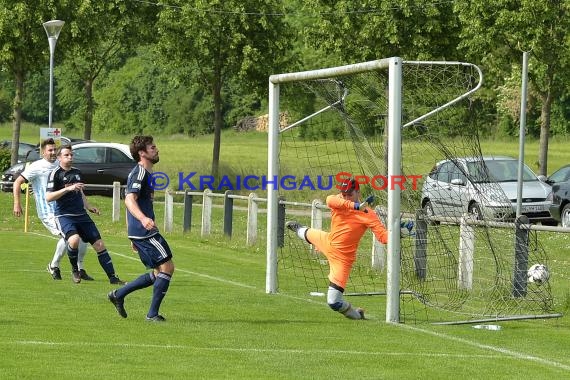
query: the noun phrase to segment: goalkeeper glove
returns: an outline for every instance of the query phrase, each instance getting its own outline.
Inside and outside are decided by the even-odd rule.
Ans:
[[[414,226],[414,222],[411,220],[407,220],[409,221],[401,221],[400,226],[401,231],[401,235],[402,239],[404,237],[414,236],[415,234],[413,231]]]
[[[357,210],[367,212],[366,206],[371,204],[374,200],[374,195],[369,195],[371,196],[367,197],[363,203],[357,202],[354,203],[354,209]]]

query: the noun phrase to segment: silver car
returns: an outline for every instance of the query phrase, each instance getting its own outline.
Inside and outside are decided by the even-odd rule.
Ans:
[[[512,221],[516,215],[517,197],[518,160],[514,158],[505,156],[486,156],[478,157],[457,158],[452,160],[444,160],[437,163],[426,178],[423,185],[421,205],[428,216],[440,216],[458,218],[467,213],[474,214],[479,220]],[[528,166],[524,165],[523,176],[521,212],[529,218],[531,222],[540,222],[547,225],[557,225],[550,215],[549,208],[552,203],[552,190],[550,185],[538,178]]]

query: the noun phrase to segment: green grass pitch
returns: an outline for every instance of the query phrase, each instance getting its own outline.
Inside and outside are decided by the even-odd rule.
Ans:
[[[23,233],[22,223],[11,216],[11,195],[0,193],[0,224],[2,293],[0,297],[0,377],[7,379],[131,379],[145,377],[171,379],[323,379],[350,378],[373,379],[521,379],[554,379],[570,377],[570,360],[567,349],[570,338],[570,324],[567,316],[558,319],[502,322],[500,331],[477,330],[468,325],[452,326],[389,324],[385,322],[385,297],[368,297],[353,301],[365,307],[373,320],[350,321],[329,310],[323,297],[265,294],[265,247],[261,244],[250,249],[237,240],[229,240],[216,231],[210,238],[201,238],[197,226],[187,235],[176,232],[165,235],[173,251],[176,271],[161,310],[168,322],[161,324],[145,322],[145,317],[151,295],[151,287],[133,293],[126,299],[127,319],[120,318],[105,296],[111,287],[90,248],[86,260],[86,269],[97,281],[75,285],[71,282],[67,258],[61,262],[63,281],[54,281],[45,270],[56,242],[33,216],[29,232]],[[103,207],[104,215],[95,218],[121,278],[131,280],[145,271],[136,254],[131,253],[123,222],[111,223],[107,198],[94,198],[93,203]],[[568,277],[553,267],[553,284],[557,295],[567,297]],[[566,235],[557,240],[549,236],[545,243],[552,247],[567,248]],[[242,227],[234,226],[234,235],[243,235]],[[163,213],[157,212],[160,226]],[[567,269],[568,261],[561,255]]]

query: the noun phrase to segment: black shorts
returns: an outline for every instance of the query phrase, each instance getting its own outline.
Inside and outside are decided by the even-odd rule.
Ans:
[[[95,224],[88,214],[82,214],[84,215],[70,216],[68,215],[56,217],[57,223],[66,240],[73,235],[78,234],[83,241],[92,244],[102,238]]]
[[[159,233],[158,233],[148,238],[142,239],[131,239],[131,240],[138,252],[141,262],[149,269],[154,269],[166,262],[172,259],[172,254],[167,242]]]

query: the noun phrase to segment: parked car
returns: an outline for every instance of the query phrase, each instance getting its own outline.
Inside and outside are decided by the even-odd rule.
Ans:
[[[73,166],[81,170],[86,185],[85,190],[85,194],[95,194],[112,196],[112,188],[94,187],[89,185],[112,185],[116,180],[125,186],[129,173],[136,164],[130,153],[128,145],[115,143],[86,142],[74,144],[73,149],[74,156],[73,161]],[[2,179],[3,182],[9,182],[2,185],[2,191],[12,192],[12,184],[24,169],[26,164],[22,163],[13,166],[4,172]]]
[[[27,156],[29,152],[34,150],[36,147],[36,145],[29,143],[23,142],[19,142],[18,151],[18,162],[25,162]],[[12,146],[12,141],[10,140],[4,140],[0,142],[0,149],[5,149],[10,150]]]
[[[451,160],[444,160],[437,163],[425,179],[422,190],[421,205],[428,216],[435,216],[460,217],[466,213],[474,214],[477,219],[483,219],[499,221],[512,221],[516,215],[517,195],[518,159],[505,156],[486,156],[481,158],[477,157],[458,158]],[[538,178],[528,166],[524,165],[523,172],[522,199],[522,206],[521,213],[527,216],[531,222],[540,222],[546,225],[556,225],[557,223],[551,216],[549,210],[552,200],[552,190],[550,185]]]
[[[553,194],[553,201],[550,210],[551,216],[564,227],[570,227],[570,165],[567,165],[560,168],[547,178],[546,182],[552,186]]]
[[[95,142],[91,140],[87,140],[80,138],[71,138],[63,136],[60,136],[60,139],[61,145],[73,145],[84,142]],[[36,149],[30,150],[27,154],[26,159],[23,161],[28,162],[32,162],[41,158],[40,149],[39,143],[35,148]]]

